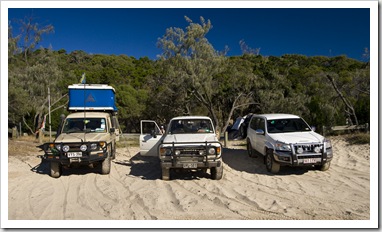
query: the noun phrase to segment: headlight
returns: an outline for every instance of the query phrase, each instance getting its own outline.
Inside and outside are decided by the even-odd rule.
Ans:
[[[302,154],[304,151],[302,147],[298,147],[296,151],[298,154]]]
[[[202,155],[200,156],[205,155],[205,150],[199,150],[199,155]]]
[[[171,156],[171,149],[166,149],[166,150],[165,154],[169,156],[170,154]]]
[[[62,149],[64,152],[68,152],[70,147],[68,145],[64,145],[62,148]]]
[[[175,150],[175,155],[178,155],[176,156],[180,155],[181,151],[180,153],[180,150]]]
[[[331,148],[332,147],[331,142],[330,140],[326,139],[324,141],[326,149]]]
[[[98,144],[94,143],[90,145],[90,149],[92,150],[96,150],[97,149],[97,145]]]
[[[84,144],[80,146],[80,150],[83,152],[85,152],[87,149],[87,145]]]
[[[276,143],[275,145],[275,149],[281,151],[291,151],[291,148],[289,144],[280,143]]]
[[[209,147],[208,152],[210,155],[214,155],[215,153],[216,152],[214,148],[210,148]]]
[[[55,147],[59,152],[61,149],[61,144],[56,144]]]
[[[318,146],[314,148],[314,152],[316,153],[320,153],[321,151],[321,146]]]

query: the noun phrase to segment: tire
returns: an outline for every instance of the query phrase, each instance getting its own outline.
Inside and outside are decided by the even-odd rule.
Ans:
[[[247,139],[247,149],[248,155],[249,157],[253,157],[253,150],[249,139]]]
[[[276,162],[275,161],[273,157],[273,152],[271,151],[267,151],[266,158],[266,167],[269,172],[274,173],[274,174],[279,172],[280,168],[280,164]]]
[[[215,180],[219,180],[222,179],[223,175],[223,165],[219,166],[221,167],[213,167],[209,170],[211,170],[211,179]]]
[[[162,180],[166,180],[166,181],[170,180],[170,169],[164,168],[162,168]]]
[[[105,160],[102,161],[101,166],[101,174],[105,175],[110,173],[111,167],[111,159],[109,155]]]
[[[113,161],[116,157],[116,145],[114,142],[114,145],[112,147],[112,155],[111,156]]]
[[[330,162],[328,162],[324,163],[324,164],[317,167],[317,169],[319,169],[321,171],[327,171],[330,167]]]
[[[50,176],[54,178],[59,178],[61,176],[62,172],[62,168],[60,163],[58,162],[50,162]]]

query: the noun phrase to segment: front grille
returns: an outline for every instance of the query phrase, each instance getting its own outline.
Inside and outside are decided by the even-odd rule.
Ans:
[[[321,158],[321,153],[316,153],[316,155],[310,154],[306,155],[306,154],[297,155],[297,159],[301,159],[316,158]]]
[[[182,149],[181,151],[180,149],[180,154],[183,155],[199,155],[199,153],[201,150],[205,150],[203,149]]]
[[[80,146],[83,144],[70,144],[69,147],[70,145],[70,150],[68,151],[80,151]]]
[[[319,154],[314,151],[314,150],[317,146],[318,147],[320,148],[320,152],[322,152],[323,145],[321,144],[295,144],[294,147],[295,152],[298,153],[297,151],[302,148],[303,151],[302,154],[308,153],[312,153]]]

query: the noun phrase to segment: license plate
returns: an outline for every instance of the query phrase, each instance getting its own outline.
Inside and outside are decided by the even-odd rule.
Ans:
[[[67,155],[68,158],[81,157],[82,157],[82,153],[80,152],[68,152]]]
[[[316,163],[316,159],[304,159],[303,162],[305,164]]]
[[[183,163],[183,168],[197,168],[197,163],[185,163],[184,165]]]

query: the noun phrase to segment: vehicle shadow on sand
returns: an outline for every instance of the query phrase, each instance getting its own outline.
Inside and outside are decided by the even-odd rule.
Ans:
[[[301,175],[309,171],[315,169],[308,167],[292,167],[284,166],[280,167],[280,171],[276,174],[268,172],[265,165],[263,156],[259,155],[256,157],[249,157],[246,149],[238,149],[224,148],[222,155],[223,162],[231,168],[237,171],[245,172],[253,174],[267,175],[271,176],[275,175],[279,176],[288,175]]]
[[[41,159],[41,163],[37,165],[36,166],[31,168],[30,171],[40,174],[49,175],[50,171],[50,163],[46,161],[46,160],[41,157],[43,156],[36,156]]]
[[[121,161],[119,160],[115,160],[114,163],[121,165],[131,166],[130,167],[130,173],[129,173],[125,175],[130,175],[138,177],[145,180],[152,180],[161,179],[161,172],[160,168],[159,159],[156,157],[151,157],[141,156],[139,152],[138,153],[128,160]]]
[[[129,160],[121,161],[115,161],[116,164],[130,166],[130,171],[129,175],[135,176],[145,180],[158,180],[162,179],[162,174],[160,164],[160,160],[156,157],[151,157],[141,156],[139,152]],[[196,180],[206,178],[210,178],[210,174],[202,171],[186,170],[181,170],[171,170],[171,180]]]
[[[100,174],[101,170],[101,165],[80,165],[82,166],[78,166],[67,168],[62,168],[62,172],[61,176],[80,175],[85,175],[91,173]],[[40,156],[37,157],[42,159],[40,160],[42,162],[29,170],[38,174],[46,175],[50,175],[50,162],[45,160]]]

